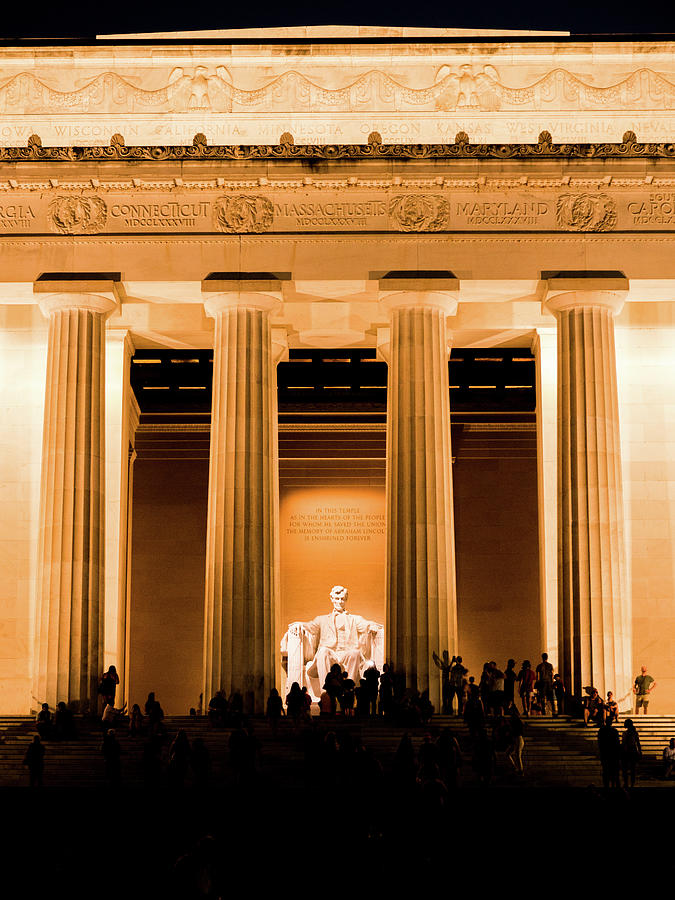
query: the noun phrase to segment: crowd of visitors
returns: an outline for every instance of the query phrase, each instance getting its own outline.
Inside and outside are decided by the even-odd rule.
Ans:
[[[503,672],[494,661],[485,662],[478,682],[465,666],[461,656],[450,657],[447,651],[433,657],[442,674],[442,713],[463,717],[470,737],[464,753],[481,783],[491,783],[499,756],[520,776],[524,775],[525,718],[538,715],[559,716],[570,708],[564,683],[544,653],[535,669],[527,658],[518,668],[514,659],[508,659]],[[376,770],[379,764],[357,743],[329,724],[381,717],[404,729],[429,727],[435,712],[427,691],[407,686],[405,676],[384,663],[381,673],[373,664],[365,670],[357,686],[339,664],[331,666],[318,703],[319,718],[312,717],[312,696],[295,681],[284,700],[276,689],[270,690],[265,713],[274,736],[284,715],[291,721],[296,733],[313,734],[306,757],[313,768],[319,759],[334,757],[335,761],[356,752],[359,766]],[[182,788],[191,772],[193,784],[203,786],[209,783],[211,768],[209,749],[201,737],[191,741],[183,728],[169,741],[164,725],[164,712],[153,691],[149,694],[143,708],[135,702],[127,718],[126,705],[114,706],[119,677],[112,665],[101,679],[103,741],[101,747],[106,776],[112,787],[120,784],[122,750],[117,731],[144,742],[142,757],[143,778],[148,787],[162,783],[162,752],[168,748],[167,784]],[[643,753],[633,719],[627,718],[619,732],[619,706],[610,690],[603,699],[595,687],[586,687],[582,709],[584,726],[598,725],[598,746],[604,787],[619,787],[621,774],[625,788],[634,787],[636,768]],[[451,731],[446,730],[435,740],[425,734],[416,761],[409,731],[402,737],[394,765],[397,776],[414,773],[416,781],[437,798],[458,785],[463,753]],[[245,711],[241,693],[220,690],[210,699],[205,712],[212,727],[230,729],[228,748],[230,763],[239,780],[246,781],[254,776],[260,746]],[[36,716],[36,735],[25,755],[31,785],[42,785],[45,751],[43,741],[74,740],[78,735],[74,714],[62,701],[53,713],[45,702]],[[646,710],[655,682],[643,666],[633,685],[637,710]],[[675,773],[675,737],[663,751],[664,778]]]

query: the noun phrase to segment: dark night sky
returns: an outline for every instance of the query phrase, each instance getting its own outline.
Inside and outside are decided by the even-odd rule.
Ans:
[[[208,29],[240,27],[313,24],[410,25],[453,27],[543,29],[568,30],[575,34],[639,34],[675,32],[675,8],[670,4],[610,4],[596,0],[555,3],[545,0],[518,0],[514,2],[452,3],[439,0],[342,0],[330,4],[304,0],[226,3],[189,3],[184,0],[174,8],[168,3],[98,3],[93,0],[65,0],[51,4],[45,9],[25,2],[5,3],[0,23],[0,36],[6,38],[82,38],[104,33]]]

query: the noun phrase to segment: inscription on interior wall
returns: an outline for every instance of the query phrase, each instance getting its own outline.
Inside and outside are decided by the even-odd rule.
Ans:
[[[100,189],[93,191],[67,191],[62,184],[54,190],[0,192],[0,233],[49,234],[71,235],[167,233],[241,234],[348,231],[410,233],[493,231],[595,232],[671,230],[675,224],[675,192],[646,190],[601,190],[569,187],[555,191],[534,189],[474,190],[435,187],[434,191],[394,187],[377,192],[358,188],[328,191],[322,188],[301,188],[279,191],[251,188],[242,193],[222,187],[218,190],[152,190],[124,191]]]
[[[307,543],[333,542],[344,543],[359,543],[368,542],[371,538],[384,535],[385,525],[385,514],[364,513],[360,506],[317,506],[306,511],[291,514],[285,531],[286,535],[300,537]]]

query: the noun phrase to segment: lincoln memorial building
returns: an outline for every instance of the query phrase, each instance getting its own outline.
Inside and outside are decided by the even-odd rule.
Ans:
[[[129,705],[155,691],[167,714],[185,714],[220,689],[243,692],[249,708],[261,711],[271,688],[287,689],[282,640],[290,624],[330,612],[332,585],[349,587],[348,611],[383,625],[384,657],[440,707],[441,676],[432,653],[459,653],[477,679],[485,661],[549,657],[575,696],[592,684],[630,708],[633,680],[644,664],[658,684],[649,712],[675,712],[675,43],[603,37],[583,40],[562,33],[320,27],[107,37],[86,41],[0,43],[0,714],[21,714],[63,700],[82,712],[94,709],[101,672],[115,664]]]

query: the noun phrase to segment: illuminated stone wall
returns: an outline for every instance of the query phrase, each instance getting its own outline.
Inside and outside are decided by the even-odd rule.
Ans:
[[[649,710],[657,714],[670,713],[675,707],[675,321],[663,321],[660,327],[621,329],[616,331],[624,480],[627,549],[633,613],[633,662],[634,674],[643,663],[658,683]],[[633,319],[648,313],[647,305],[633,314]]]
[[[202,680],[204,590],[208,461],[163,461],[139,459],[135,462],[132,546],[132,585],[130,627],[130,703],[138,702],[142,707],[150,691],[154,691],[166,714],[186,715],[191,706],[197,706]]]
[[[545,648],[540,646],[540,623],[536,459],[459,459],[453,469],[454,477],[459,649],[465,664],[478,681],[484,661],[494,660],[503,667],[510,656],[520,663],[526,657],[534,663]]]
[[[0,714],[26,714],[37,701],[31,700],[32,646],[39,502],[41,449],[45,384],[46,323],[36,306],[0,306],[0,667]]]

